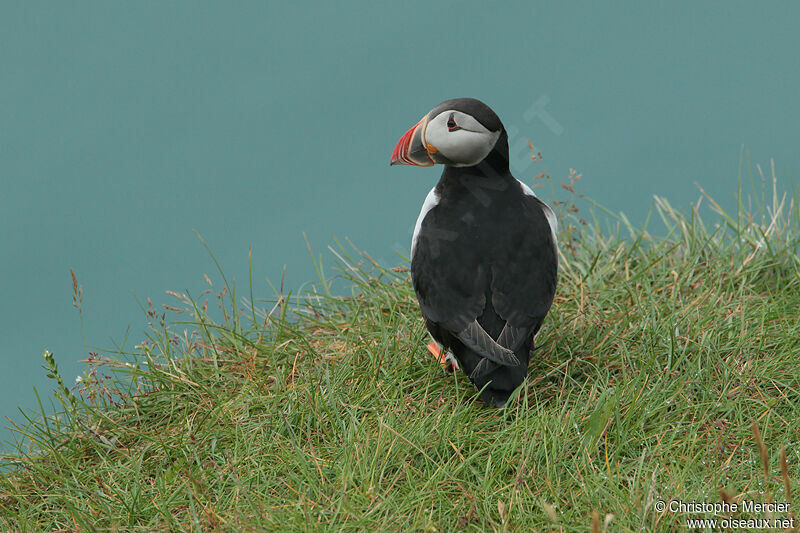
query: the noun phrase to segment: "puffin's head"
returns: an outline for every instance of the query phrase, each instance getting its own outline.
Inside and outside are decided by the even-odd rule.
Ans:
[[[484,160],[494,149],[504,129],[499,117],[484,102],[471,98],[458,98],[445,101],[426,114],[420,121],[401,137],[392,154],[390,165],[403,164],[419,166],[431,166],[437,163],[458,167],[474,166]],[[503,155],[507,160],[507,147]]]

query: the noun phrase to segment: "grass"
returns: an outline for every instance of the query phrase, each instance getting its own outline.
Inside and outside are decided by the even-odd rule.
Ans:
[[[298,298],[282,294],[260,310],[250,297],[243,300],[228,280],[218,292],[219,318],[212,320],[207,298],[173,293],[177,303],[162,310],[146,305],[150,334],[132,354],[89,355],[91,370],[72,391],[60,379],[52,353],[45,358],[48,371],[56,382],[56,412],[46,409],[19,426],[20,450],[5,459],[0,484],[0,530],[22,531],[688,531],[687,521],[711,513],[658,511],[659,501],[794,503],[800,492],[800,328],[800,262],[796,252],[800,234],[797,197],[780,196],[766,188],[750,205],[739,193],[736,213],[727,213],[705,196],[685,214],[658,197],[653,210],[666,226],[665,236],[654,237],[617,215],[618,231],[601,231],[597,221],[583,226],[569,205],[562,205],[562,255],[558,295],[533,354],[528,378],[505,412],[485,408],[464,375],[444,373],[424,348],[427,341],[406,268],[377,266],[365,253],[336,248],[340,273],[330,281],[318,261],[321,283]],[[796,504],[785,512],[738,511],[736,518],[792,518],[799,509]],[[350,297],[332,290],[332,281],[354,287]],[[702,221],[702,200],[711,208]]]

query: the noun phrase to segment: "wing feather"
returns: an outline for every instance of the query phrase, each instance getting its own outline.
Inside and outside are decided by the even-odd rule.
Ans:
[[[456,334],[456,337],[469,348],[481,355],[487,360],[505,366],[516,366],[520,364],[519,360],[512,351],[498,344],[483,328],[475,319],[466,328]]]

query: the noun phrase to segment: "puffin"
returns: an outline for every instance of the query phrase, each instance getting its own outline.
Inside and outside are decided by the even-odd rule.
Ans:
[[[412,283],[426,327],[441,355],[452,361],[465,372],[485,403],[492,407],[503,408],[516,388],[524,381],[534,340],[553,302],[558,275],[557,219],[553,210],[535,195],[532,189],[512,175],[509,166],[508,134],[496,113],[481,101],[471,98],[457,98],[444,101],[435,107],[401,137],[392,153],[390,165],[445,166],[440,178],[425,199],[413,230],[410,254]]]

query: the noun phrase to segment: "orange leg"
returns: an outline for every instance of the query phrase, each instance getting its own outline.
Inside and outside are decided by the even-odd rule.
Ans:
[[[435,358],[439,364],[441,364],[444,369],[448,371],[454,371],[459,369],[458,365],[451,357],[447,357],[446,351],[442,346],[441,349],[435,341],[431,341],[427,346],[427,348]]]

